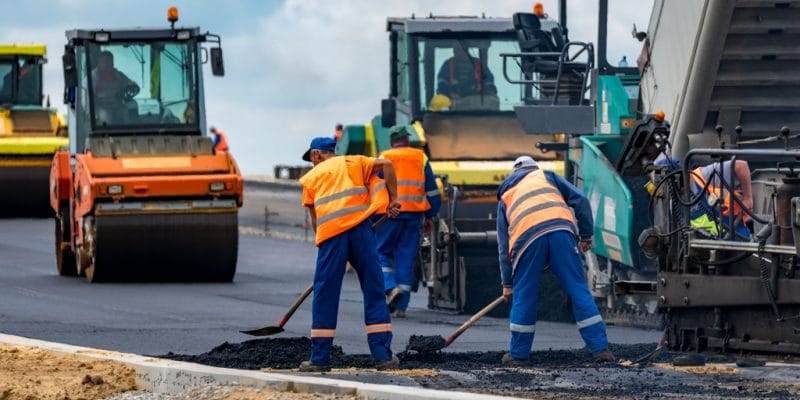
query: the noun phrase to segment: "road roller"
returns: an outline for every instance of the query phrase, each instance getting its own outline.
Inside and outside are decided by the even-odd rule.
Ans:
[[[70,148],[55,154],[50,175],[50,204],[55,212],[55,248],[58,273],[67,276],[85,276],[89,282],[176,281],[228,282],[233,279],[236,268],[238,241],[238,210],[243,202],[243,181],[235,160],[227,150],[216,148],[206,129],[203,87],[203,64],[209,64],[214,77],[225,75],[220,37],[193,27],[176,27],[177,9],[168,10],[170,27],[151,29],[77,29],[68,31],[63,62],[65,85],[64,99],[68,109]]]
[[[49,98],[45,99],[42,86],[42,68],[46,60],[46,46],[42,44],[28,44],[24,45],[0,44],[0,184],[3,188],[3,194],[0,198],[0,217],[48,217],[52,214],[48,201],[48,179],[53,155],[59,148],[67,146],[67,131],[65,119],[56,109],[49,106]]]

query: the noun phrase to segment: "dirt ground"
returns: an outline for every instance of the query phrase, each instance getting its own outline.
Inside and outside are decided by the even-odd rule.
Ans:
[[[136,389],[135,373],[133,369],[116,362],[96,360],[79,356],[55,355],[40,349],[0,345],[0,400],[51,400],[104,399],[115,394]]]

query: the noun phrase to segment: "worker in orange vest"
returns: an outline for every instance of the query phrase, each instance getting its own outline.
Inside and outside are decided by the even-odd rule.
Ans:
[[[312,140],[309,148],[303,156],[303,160],[310,162],[315,166],[299,180],[303,188],[302,204],[309,209],[312,225],[315,231],[318,250],[314,280],[311,335],[312,349],[311,359],[300,364],[300,370],[307,372],[321,372],[330,370],[330,352],[335,334],[340,293],[346,265],[348,260],[356,271],[361,284],[364,301],[364,314],[369,345],[372,356],[377,362],[376,367],[381,370],[397,368],[399,361],[391,352],[392,332],[389,311],[385,300],[383,278],[378,262],[374,234],[368,218],[379,210],[393,218],[398,215],[397,182],[395,171],[390,161],[362,156],[335,156],[335,140],[330,137],[317,137]],[[378,172],[382,172],[386,180],[378,178]]]
[[[381,153],[380,158],[390,160],[395,167],[398,179],[398,197],[401,211],[398,217],[387,221],[376,230],[379,262],[383,271],[388,304],[395,309],[393,316],[397,318],[405,318],[410,299],[410,292],[413,281],[413,265],[419,246],[421,229],[424,220],[428,231],[431,224],[431,218],[438,214],[441,203],[441,197],[432,171],[424,151],[411,147],[409,137],[414,128],[409,125],[397,125],[390,130],[390,141],[392,148]]]
[[[218,152],[228,152],[229,148],[224,132],[212,126],[209,131],[215,136],[213,141],[214,145],[214,150]]]
[[[539,282],[545,266],[550,265],[555,275],[572,300],[573,312],[579,332],[596,362],[613,362],[615,357],[608,349],[608,342],[605,325],[587,285],[585,278],[581,253],[591,250],[594,226],[591,208],[588,200],[581,191],[563,178],[550,171],[542,171],[530,156],[522,156],[515,161],[513,173],[507,177],[498,189],[497,234],[503,296],[512,301],[510,316],[510,328],[511,332],[510,351],[501,359],[504,365],[519,365],[527,362],[533,342],[536,324],[538,291]]]

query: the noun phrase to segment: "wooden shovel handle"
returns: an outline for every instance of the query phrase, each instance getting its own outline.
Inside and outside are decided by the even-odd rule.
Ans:
[[[280,327],[283,327],[290,318],[299,307],[313,291],[313,283],[307,287],[295,301],[284,315],[281,320],[279,324]]]
[[[504,297],[500,296],[495,300],[491,303],[479,311],[459,327],[447,340],[445,346],[446,348],[450,344],[465,331],[481,318],[490,312],[498,306],[506,301]]]

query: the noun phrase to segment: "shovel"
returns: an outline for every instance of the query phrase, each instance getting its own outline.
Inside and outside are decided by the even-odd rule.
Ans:
[[[269,326],[253,330],[239,331],[242,333],[253,336],[268,336],[280,333],[284,331],[284,326],[299,307],[312,292],[313,290],[313,283],[305,289],[282,317],[279,322],[278,326]]]
[[[440,336],[419,336],[415,335],[410,338],[407,350],[414,350],[421,353],[426,352],[432,352],[440,350],[447,347],[451,344],[462,334],[476,322],[481,318],[493,310],[498,306],[506,301],[504,297],[501,296],[479,311],[464,323],[445,340]]]
[[[313,291],[313,284],[311,284],[302,292],[282,317],[277,326],[269,326],[257,329],[240,331],[241,333],[253,336],[259,336],[259,337],[275,335],[284,331],[284,326],[299,307]],[[381,218],[372,225],[373,230],[378,228],[386,220],[387,216],[385,213]]]

